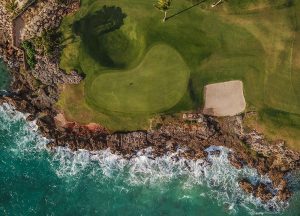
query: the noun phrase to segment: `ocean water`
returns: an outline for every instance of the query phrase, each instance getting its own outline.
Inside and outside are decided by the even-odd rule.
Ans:
[[[226,156],[230,150],[225,148],[220,148],[221,152],[220,156],[209,155],[209,161],[190,161],[182,159],[176,160],[172,159],[177,153],[170,154],[155,160],[151,159],[151,148],[138,152],[137,156],[128,161],[119,156],[112,154],[109,150],[96,152],[88,152],[83,150],[73,153],[65,148],[59,148],[52,152],[46,148],[47,140],[39,135],[35,122],[25,122],[26,115],[19,113],[6,104],[0,106],[0,215],[125,215],[199,215],[204,216],[233,215],[285,215],[292,216],[300,215],[300,186],[299,179],[296,174],[291,180],[295,193],[290,203],[281,203],[274,200],[264,204],[240,190],[237,181],[241,177],[250,177],[252,181],[270,181],[266,176],[259,176],[255,170],[248,168],[238,170],[230,166]],[[208,152],[217,147],[211,147]]]

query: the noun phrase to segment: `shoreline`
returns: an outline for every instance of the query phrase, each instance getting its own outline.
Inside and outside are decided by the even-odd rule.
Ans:
[[[52,161],[60,165],[55,172],[58,177],[62,178],[80,175],[83,171],[93,167],[99,170],[99,175],[104,175],[105,178],[113,178],[120,175],[132,176],[125,180],[130,184],[137,185],[151,184],[150,185],[164,184],[179,178],[185,179],[184,182],[191,186],[201,185],[209,188],[212,193],[218,192],[218,187],[225,187],[226,191],[221,190],[220,193],[225,196],[222,202],[228,203],[228,201],[234,205],[240,202],[245,203],[252,204],[257,208],[261,208],[268,212],[280,212],[285,210],[289,205],[289,200],[285,201],[274,199],[263,201],[259,198],[255,196],[250,196],[241,188],[237,186],[238,182],[241,177],[249,177],[252,183],[261,182],[267,185],[272,183],[268,176],[259,174],[256,169],[245,166],[240,169],[234,168],[228,159],[228,155],[232,150],[222,147],[212,145],[203,151],[207,152],[207,157],[202,159],[189,159],[185,158],[184,153],[188,149],[178,149],[174,152],[165,152],[160,156],[154,157],[152,148],[151,147],[137,151],[131,158],[114,153],[109,149],[94,151],[89,151],[84,149],[80,149],[73,151],[67,147],[53,147],[52,150],[46,147],[49,140],[40,135],[36,121],[28,121],[29,130],[33,130],[38,137],[42,138],[42,142],[34,144],[30,149],[26,150],[28,147],[24,146],[20,151],[29,152],[37,147],[37,149],[48,152]],[[24,122],[28,118],[28,114],[24,114],[16,110],[11,106],[4,104],[0,109],[8,113],[7,117],[17,114]],[[294,175],[288,175],[287,180],[293,184]],[[228,198],[226,194],[232,192],[236,195]]]
[[[141,187],[147,191],[151,188],[156,188],[160,190],[164,187],[173,191],[173,187],[169,187],[175,183],[180,191],[184,194],[198,190],[200,192],[193,195],[190,194],[194,199],[200,195],[205,200],[211,196],[211,201],[230,212],[249,211],[257,213],[279,213],[288,212],[299,196],[299,191],[295,193],[293,199],[283,202],[276,200],[272,200],[262,203],[260,199],[245,193],[238,185],[238,181],[241,177],[249,177],[253,183],[260,179],[266,183],[270,182],[268,177],[259,175],[256,170],[248,167],[241,169],[237,169],[231,165],[227,158],[228,149],[221,147],[211,147],[207,149],[208,155],[207,160],[190,160],[178,157],[178,153],[185,150],[180,148],[177,153],[167,153],[160,157],[153,159],[151,149],[146,149],[138,152],[135,156],[130,159],[126,159],[119,155],[113,154],[109,149],[92,152],[85,150],[79,150],[75,152],[65,147],[58,147],[51,151],[46,146],[48,140],[42,137],[37,128],[36,121],[30,121],[26,123],[27,116],[17,111],[8,105],[0,106],[1,112],[1,118],[6,124],[21,125],[16,129],[24,135],[16,138],[19,142],[8,144],[7,153],[13,151],[12,157],[23,157],[39,161],[41,156],[44,158],[41,162],[46,162],[54,176],[65,182],[73,181],[76,185],[78,177],[84,181],[89,179],[96,184],[95,187],[99,186],[99,180],[111,183],[113,187],[116,181],[129,190],[134,190]],[[287,177],[292,184],[297,184],[296,175],[291,175]],[[216,150],[220,150],[220,155],[213,154]],[[21,132],[20,128],[27,131],[25,134]],[[172,198],[181,200],[181,198],[176,196]],[[15,134],[12,130],[8,134]],[[6,128],[3,124],[1,128]],[[87,187],[92,186],[88,184]]]
[[[83,149],[94,151],[110,149],[114,153],[130,159],[143,149],[153,148],[153,158],[160,157],[169,153],[173,153],[180,149],[186,149],[178,156],[191,160],[206,159],[208,155],[205,150],[211,146],[220,146],[225,147],[233,151],[228,158],[231,164],[238,169],[248,166],[256,169],[260,175],[268,175],[272,182],[269,186],[259,181],[254,184],[248,179],[241,179],[239,184],[244,190],[265,202],[274,198],[286,202],[291,196],[286,175],[296,169],[300,169],[300,153],[289,150],[283,140],[269,141],[256,131],[244,127],[243,122],[244,114],[232,117],[216,118],[198,113],[195,119],[190,120],[164,115],[158,117],[156,127],[145,131],[123,132],[111,133],[103,127],[94,125],[87,126],[66,122],[67,125],[59,125],[56,118],[61,113],[53,107],[59,96],[61,85],[79,82],[77,75],[70,76],[61,71],[58,67],[58,58],[37,58],[38,67],[31,72],[23,71],[22,67],[24,63],[19,50],[14,49],[14,46],[8,42],[0,47],[0,56],[8,66],[12,81],[9,93],[0,97],[0,104],[7,103],[23,113],[29,113],[28,121],[35,120],[42,135],[52,141],[48,146],[49,150],[58,147],[67,147],[73,151]],[[73,13],[73,9],[67,8],[66,11]],[[35,80],[40,80],[42,84],[37,85]],[[219,155],[221,151],[215,150],[214,154]],[[65,14],[58,15],[61,19]],[[50,75],[46,74],[51,71]]]
[[[228,148],[232,151],[228,155],[228,159],[233,167],[240,169],[247,167],[256,169],[259,175],[264,176],[268,176],[273,183],[267,184],[261,182],[252,183],[250,179],[240,179],[239,186],[245,191],[260,199],[264,203],[275,198],[280,201],[288,201],[292,194],[289,188],[287,176],[293,171],[300,168],[300,154],[287,149],[283,141],[269,142],[264,139],[263,135],[253,131],[245,132],[242,123],[242,116],[229,117],[220,119],[210,117],[199,114],[201,121],[193,122],[188,122],[174,117],[166,116],[162,122],[160,128],[150,129],[146,131],[122,132],[110,133],[102,127],[97,130],[91,130],[86,126],[81,126],[75,123],[71,127],[65,128],[57,127],[55,120],[55,116],[47,115],[39,117],[31,112],[33,111],[31,104],[19,98],[13,98],[5,96],[0,99],[0,104],[6,103],[15,108],[23,113],[29,113],[27,121],[36,121],[41,135],[51,141],[47,146],[51,151],[58,147],[67,148],[74,152],[83,149],[90,152],[110,150],[114,154],[118,155],[128,160],[136,156],[138,152],[142,151],[148,148],[152,149],[153,159],[158,158],[171,153],[175,153],[180,149],[186,150],[179,153],[178,157],[193,161],[200,160],[206,160],[208,156],[206,149],[212,146],[216,146]],[[210,153],[219,157],[220,150],[215,150]]]

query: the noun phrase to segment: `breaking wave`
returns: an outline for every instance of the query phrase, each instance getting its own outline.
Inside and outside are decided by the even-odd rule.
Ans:
[[[251,195],[247,194],[239,188],[238,181],[242,178],[249,178],[252,182],[261,181],[266,183],[270,181],[267,176],[260,176],[255,169],[247,167],[238,170],[231,165],[227,157],[230,150],[226,148],[213,146],[207,149],[208,155],[207,159],[189,160],[179,157],[179,152],[185,150],[181,149],[174,153],[167,153],[161,157],[154,158],[152,154],[152,149],[148,148],[140,151],[130,159],[126,159],[119,155],[113,154],[109,149],[101,151],[92,152],[84,150],[73,152],[67,148],[59,147],[52,153],[46,148],[47,140],[39,135],[37,131],[37,125],[33,122],[25,123],[26,119],[26,115],[16,111],[10,106],[5,104],[0,107],[0,130],[13,130],[17,132],[17,136],[13,137],[18,146],[12,146],[9,150],[11,153],[22,156],[26,155],[30,156],[47,151],[49,155],[48,159],[55,174],[62,179],[75,179],[79,176],[83,175],[94,178],[99,177],[115,181],[119,179],[131,187],[145,185],[151,187],[160,187],[161,184],[169,184],[178,179],[182,182],[182,190],[190,190],[196,187],[201,187],[210,188],[200,196],[207,196],[216,201],[221,205],[226,205],[229,212],[235,214],[241,207],[247,210],[251,214],[262,214],[273,213],[270,209],[279,212],[287,207],[288,203],[280,202],[274,199],[264,204],[258,199]],[[216,150],[220,151],[220,154],[212,154]],[[25,124],[18,124],[23,121]]]
[[[25,121],[28,115],[17,111],[10,105],[6,103],[0,106],[0,131],[4,131],[8,135],[10,136],[12,142],[16,144],[16,146],[10,146],[9,151],[15,154],[23,155],[25,154],[34,152],[46,149],[46,145],[49,141],[47,139],[39,135],[38,131],[38,127],[35,121],[29,122]]]
[[[274,199],[264,204],[258,199],[251,195],[245,193],[239,186],[238,181],[243,178],[248,178],[253,182],[261,181],[266,183],[271,182],[267,176],[260,176],[255,169],[247,167],[238,170],[231,165],[227,157],[230,150],[226,148],[213,146],[206,150],[209,157],[205,160],[189,160],[178,157],[180,150],[175,153],[167,153],[166,155],[154,159],[152,153],[152,149],[148,148],[138,152],[134,157],[128,160],[118,155],[112,154],[109,149],[103,151],[91,152],[84,150],[80,150],[76,152],[72,152],[65,148],[59,147],[54,154],[53,161],[59,164],[58,168],[55,171],[58,176],[65,178],[79,175],[86,170],[93,174],[98,173],[112,179],[121,179],[131,186],[147,185],[153,187],[169,183],[177,179],[184,181],[181,189],[191,189],[197,186],[204,186],[210,189],[207,194],[202,194],[217,200],[220,205],[226,205],[231,213],[235,213],[237,207],[241,206],[245,208],[252,214],[271,213],[270,210],[279,212],[287,207],[288,203],[278,201]],[[220,155],[210,154],[215,150],[220,150]]]

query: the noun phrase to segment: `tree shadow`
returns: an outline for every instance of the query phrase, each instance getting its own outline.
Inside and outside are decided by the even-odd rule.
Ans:
[[[192,79],[189,79],[188,86],[188,90],[190,97],[193,102],[196,108],[197,107],[201,104],[199,104],[200,102],[200,98],[195,89],[194,86]]]
[[[102,65],[107,66],[113,66],[113,62],[106,53],[106,52],[101,41],[101,37],[110,32],[112,32],[121,28],[127,15],[123,13],[121,7],[111,6],[104,6],[102,9],[88,15],[77,21],[73,23],[72,29],[76,36],[80,36],[81,40],[81,44],[87,53],[97,61],[99,61]]]
[[[203,3],[207,0],[202,0],[200,1],[196,1],[196,3],[195,3],[191,6],[180,11],[172,15],[167,17],[166,20],[166,21],[187,11],[201,4],[202,3]]]

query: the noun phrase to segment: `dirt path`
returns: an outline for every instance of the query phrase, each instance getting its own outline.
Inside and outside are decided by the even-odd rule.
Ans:
[[[21,41],[21,33],[24,27],[25,27],[25,23],[21,16],[17,17],[13,22],[13,32],[14,42],[14,46],[19,47],[20,47]]]

